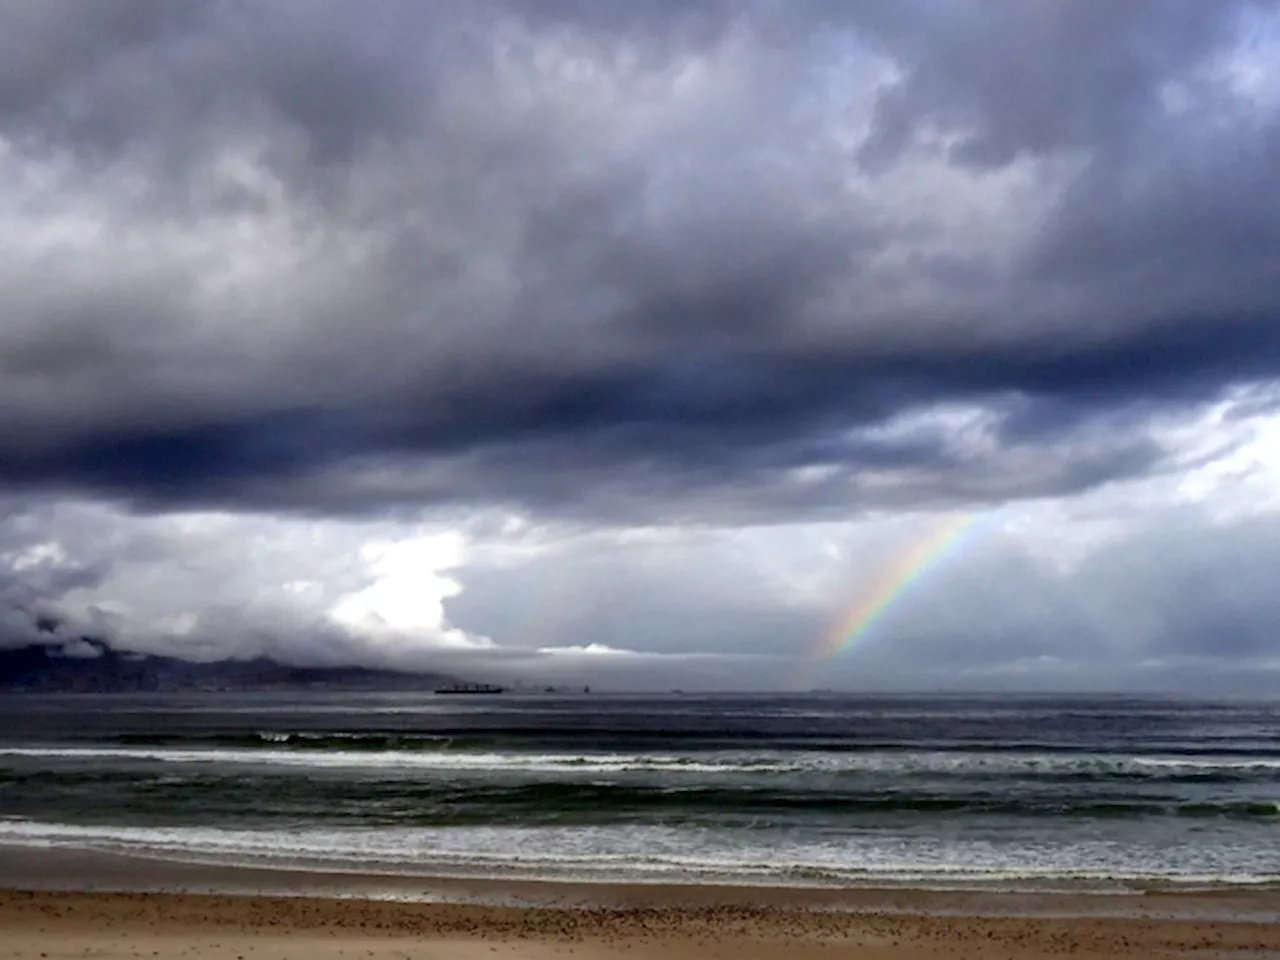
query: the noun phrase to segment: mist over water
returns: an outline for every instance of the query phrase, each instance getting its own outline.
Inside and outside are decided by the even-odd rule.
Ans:
[[[862,697],[456,697],[324,694],[287,698],[226,694],[206,697],[13,697],[0,700],[0,842],[105,850],[191,861],[457,875],[815,884],[1134,888],[1280,883],[1280,705],[1121,699]]]

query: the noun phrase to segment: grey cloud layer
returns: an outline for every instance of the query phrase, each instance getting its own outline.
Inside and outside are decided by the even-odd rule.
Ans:
[[[1243,89],[1229,67],[1249,26],[1275,3],[876,2],[859,4],[485,3],[63,3],[0,5],[0,184],[0,478],[9,484],[121,496],[152,507],[207,504],[344,513],[465,500],[611,515],[769,517],[866,505],[928,504],[1062,493],[1167,466],[1172,453],[1152,424],[1237,382],[1274,378],[1280,361],[1280,211],[1263,199],[1280,157],[1280,94]],[[971,444],[946,425],[956,405],[976,417]],[[934,427],[899,429],[934,412]]]
[[[422,535],[395,523],[318,521],[228,515],[136,517],[100,506],[17,503],[0,527],[0,647],[96,634],[126,646],[204,658],[265,653],[303,663],[357,662],[451,670],[475,677],[655,688],[923,688],[1169,689],[1267,693],[1280,673],[1280,652],[1272,626],[1280,613],[1270,576],[1280,542],[1280,513],[1273,509],[1220,518],[1210,504],[1152,502],[1142,509],[1125,508],[1144,494],[1131,486],[1086,504],[1015,506],[976,524],[958,548],[838,660],[807,663],[838,623],[937,520],[916,516],[865,524],[819,524],[708,530],[509,532],[470,530],[470,547],[441,569],[458,584],[433,626],[429,600],[436,566],[419,561],[388,571],[369,561],[368,544]],[[389,598],[427,610],[409,631],[389,633],[333,615],[345,599],[385,580],[399,579]],[[444,630],[461,631],[468,643],[443,643]],[[59,625],[53,634],[40,633],[40,621]]]

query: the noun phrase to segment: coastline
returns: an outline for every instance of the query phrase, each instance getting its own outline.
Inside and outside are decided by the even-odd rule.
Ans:
[[[1175,891],[1163,890],[1102,891],[1087,889],[1048,892],[1012,889],[950,889],[921,886],[781,886],[680,882],[627,882],[440,876],[198,863],[89,850],[0,844],[0,893],[141,894],[460,905],[480,907],[585,910],[666,909],[684,907],[762,908],[832,914],[1014,918],[1102,918],[1181,921],[1280,923],[1280,889],[1237,887]]]
[[[314,960],[360,957],[430,957],[436,960],[495,958],[602,960],[818,960],[836,955],[854,960],[961,960],[1033,960],[1066,954],[1098,958],[1198,956],[1251,958],[1280,956],[1280,892],[1239,890],[1167,894],[1027,894],[1000,892],[588,883],[401,877],[196,865],[74,850],[0,847],[0,960],[92,955],[102,960],[181,955],[198,960],[281,960],[302,955]]]
[[[0,955],[0,959],[185,957],[189,960],[351,960],[355,957],[685,960],[924,960],[1188,956],[1280,959],[1280,880],[1274,856],[1275,747],[1233,739],[1230,755],[1221,753],[1221,737],[1243,726],[1274,728],[1280,714],[1213,706],[1191,712],[1154,705],[913,702],[908,708],[843,699],[815,704],[690,702],[677,711],[651,701],[539,711],[513,702],[477,715],[383,714],[324,698],[266,708],[236,698],[213,707],[165,714],[116,708],[26,723],[7,731],[7,814],[0,823]],[[1001,739],[1014,722],[1023,741]]]
[[[1177,957],[1252,958],[1280,956],[1280,925],[1255,921],[1092,916],[989,916],[959,913],[830,912],[771,904],[637,904],[607,908],[522,907],[343,899],[162,893],[0,892],[0,960],[89,955],[103,960],[178,955],[204,960],[283,960],[304,955],[310,960],[358,957],[427,957],[438,960],[508,957],[526,960],[573,957],[577,960],[816,960],[838,956],[855,960],[961,960],[1044,960],[1064,954],[1096,958]]]

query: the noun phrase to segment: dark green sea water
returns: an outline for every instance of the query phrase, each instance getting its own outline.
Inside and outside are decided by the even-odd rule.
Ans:
[[[1272,884],[1280,881],[1280,705],[1101,699],[766,697],[443,697],[428,695],[322,695],[288,698],[224,694],[199,697],[6,697],[0,700],[0,842],[129,852],[189,861],[356,868],[397,873],[816,884],[1134,888]]]

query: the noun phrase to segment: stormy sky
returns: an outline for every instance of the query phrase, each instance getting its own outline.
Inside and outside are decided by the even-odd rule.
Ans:
[[[455,670],[478,679],[595,683],[604,687],[1277,691],[1280,676],[1280,3],[1257,0],[786,0],[438,0],[189,0],[0,0],[0,646],[100,635],[122,646],[204,659],[265,653],[296,662],[389,664]],[[870,626],[831,658],[840,627],[894,581],[905,584]],[[940,529],[963,530],[936,561],[904,567]]]

